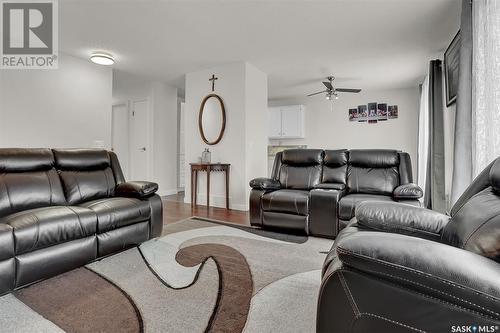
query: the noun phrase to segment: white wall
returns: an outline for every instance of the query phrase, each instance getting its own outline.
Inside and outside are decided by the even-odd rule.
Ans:
[[[118,70],[113,70],[113,80],[112,95],[113,105],[124,103],[126,103],[130,100],[139,100],[147,98],[151,95],[151,88],[152,82],[143,77],[134,75],[129,73]]]
[[[110,68],[96,65],[84,60],[60,53],[58,70],[0,70],[0,147],[94,147],[97,141],[102,141],[105,148],[109,148],[111,140],[112,72]]]
[[[322,95],[295,99],[281,100],[273,100],[269,102],[270,106],[301,104],[305,105],[305,139],[270,140],[270,144],[295,144],[306,145],[310,148],[339,149],[341,148],[352,149],[358,148],[363,149],[396,149],[408,152],[411,156],[414,176],[416,176],[419,95],[418,87],[414,88],[378,91],[363,91],[358,94],[341,94],[339,100],[327,101]],[[398,118],[371,124],[364,122],[348,122],[348,109],[371,102],[386,103],[390,105],[398,105],[399,114]]]
[[[244,210],[248,209],[248,195],[249,189],[248,182],[253,172],[262,175],[266,175],[266,132],[255,126],[265,124],[266,120],[267,86],[267,76],[249,64],[242,62],[237,62],[210,69],[187,74],[184,118],[185,140],[185,155],[187,163],[196,162],[204,149],[209,148],[212,153],[212,162],[231,163],[230,184],[230,208]],[[213,73],[217,76],[215,93],[221,96],[224,102],[226,111],[226,126],[223,138],[217,145],[209,146],[202,141],[198,128],[198,116],[200,104],[205,96],[211,93],[211,85],[208,80]],[[211,173],[211,195],[210,200],[212,206],[225,207],[225,189],[223,173]],[[206,203],[206,178],[204,173],[199,176],[198,189],[198,204]],[[187,180],[185,202],[190,202],[191,185]],[[190,175],[189,164],[184,173]],[[256,170],[249,170],[252,166]]]
[[[177,142],[178,138],[177,131],[178,131],[177,122],[178,113],[177,108],[177,89],[163,83],[155,82],[152,85],[153,137],[153,178],[159,185],[161,190],[159,191],[161,195],[167,195],[177,193],[177,171],[178,165]]]
[[[267,104],[268,98],[267,79],[267,75],[252,65],[247,63],[245,80],[247,89],[245,94],[246,110],[245,114],[246,118],[245,124],[246,146],[246,184],[247,188],[245,202],[249,203],[249,198],[248,181],[255,178],[267,175],[267,146],[268,142],[267,135],[267,130],[263,124],[267,123]]]
[[[151,147],[151,154],[149,154],[149,167],[150,180],[159,183],[159,195],[168,195],[177,193],[177,105],[177,89],[162,82],[153,81],[124,72],[116,70],[113,73],[113,104],[118,104],[127,103],[130,101],[147,99],[149,102],[149,116],[150,122],[149,127],[144,134],[148,136]]]

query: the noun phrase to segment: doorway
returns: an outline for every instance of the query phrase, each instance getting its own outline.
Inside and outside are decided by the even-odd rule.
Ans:
[[[150,138],[150,127],[149,104],[148,99],[134,100],[112,106],[112,149],[117,155],[127,180],[147,180],[151,178],[150,169],[150,153],[151,149]]]
[[[125,179],[130,179],[129,166],[129,123],[128,106],[126,102],[121,104],[113,105],[112,110],[112,142],[111,150],[115,152],[119,160]]]

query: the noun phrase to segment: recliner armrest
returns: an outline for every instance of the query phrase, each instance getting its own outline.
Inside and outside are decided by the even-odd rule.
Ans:
[[[432,240],[439,241],[441,237],[441,231],[449,221],[450,217],[446,215],[423,208],[395,202],[382,202],[372,201],[370,202],[362,202],[357,206],[355,215],[358,223],[360,226],[380,231],[390,232],[409,235]]]
[[[320,183],[313,186],[314,189],[334,190],[338,190],[341,191],[345,189],[347,187],[343,184],[339,183]]]
[[[254,178],[256,179],[252,179],[249,183],[250,187],[254,189],[267,190],[277,190],[281,188],[281,185],[279,181],[273,179],[267,178]]]
[[[309,235],[314,236],[333,238],[337,236],[338,230],[338,216],[337,211],[338,203],[343,195],[345,190],[339,190],[319,188],[314,188],[309,193],[309,214],[308,221]]]
[[[433,241],[402,235],[369,231],[361,231],[340,239],[336,249],[340,261],[345,265],[411,289],[423,294],[428,295],[471,310],[500,319],[500,264],[492,260],[468,251]]]
[[[413,183],[407,183],[409,184],[404,184],[399,186],[394,189],[393,194],[393,198],[396,200],[402,200],[415,199],[415,200],[419,199],[423,197],[423,190],[417,185]]]
[[[153,182],[141,181],[131,181],[123,183],[116,186],[115,191],[115,195],[120,196],[126,197],[145,198],[150,196],[157,192],[158,188],[158,184]]]

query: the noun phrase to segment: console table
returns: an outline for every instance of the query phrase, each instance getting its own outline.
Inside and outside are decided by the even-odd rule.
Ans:
[[[229,209],[229,178],[230,164],[214,163],[207,164],[203,163],[190,163],[191,169],[191,206],[196,206],[197,196],[198,171],[206,172],[207,176],[207,208],[209,207],[210,199],[210,176],[211,172],[225,172],[226,205],[226,209]]]

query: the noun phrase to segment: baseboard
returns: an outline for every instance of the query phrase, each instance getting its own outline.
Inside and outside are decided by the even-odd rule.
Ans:
[[[173,195],[178,193],[178,190],[176,189],[169,189],[167,190],[159,190],[157,193],[158,195],[163,196]]]
[[[234,210],[243,211],[249,211],[249,209],[248,205],[241,204],[239,205],[235,205],[231,206],[230,204],[230,208]]]

